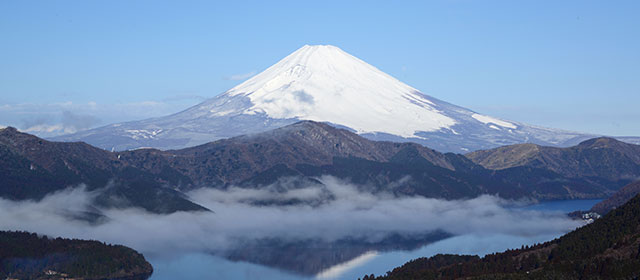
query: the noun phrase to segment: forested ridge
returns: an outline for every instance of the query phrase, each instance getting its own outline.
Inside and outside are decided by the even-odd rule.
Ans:
[[[445,255],[440,254],[432,257],[415,259],[381,276],[367,275],[362,280],[383,279],[395,280],[406,279],[638,279],[640,275],[640,194],[625,204],[592,223],[577,229],[557,239],[541,244],[488,255],[482,258],[475,256]]]
[[[35,279],[55,279],[66,278],[99,279],[146,279],[153,271],[152,267],[141,254],[130,248],[120,245],[111,245],[96,241],[60,238],[50,238],[46,236],[40,236],[35,233],[7,231],[0,231],[0,278]]]

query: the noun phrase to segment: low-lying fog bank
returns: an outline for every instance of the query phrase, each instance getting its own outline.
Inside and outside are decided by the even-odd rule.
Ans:
[[[285,188],[271,186],[259,189],[230,188],[225,190],[199,189],[186,194],[195,202],[208,208],[214,212],[181,212],[165,215],[152,214],[139,209],[99,209],[105,217],[93,223],[76,218],[86,212],[95,212],[90,200],[97,194],[79,187],[58,192],[38,201],[17,202],[0,198],[0,230],[25,230],[49,235],[98,240],[130,246],[152,258],[162,256],[197,252],[210,253],[242,259],[243,254],[236,253],[257,245],[268,248],[267,241],[278,245],[272,247],[280,251],[284,248],[292,249],[291,254],[300,255],[299,248],[310,244],[308,255],[332,251],[332,246],[344,249],[346,243],[360,244],[353,257],[382,244],[410,242],[411,246],[386,246],[380,250],[413,249],[448,236],[508,236],[525,240],[535,240],[545,236],[553,236],[570,231],[581,224],[559,213],[521,210],[512,206],[518,202],[508,201],[492,196],[483,196],[471,199],[450,201],[417,197],[395,197],[388,193],[371,194],[354,185],[331,177],[318,178],[322,184],[309,187]],[[320,264],[304,269],[304,273],[319,272],[346,259],[340,259],[334,263]],[[270,264],[268,258],[285,258],[287,254],[256,256],[250,253],[255,258],[248,261]],[[498,238],[492,246],[499,249],[502,241],[513,247],[513,242]]]

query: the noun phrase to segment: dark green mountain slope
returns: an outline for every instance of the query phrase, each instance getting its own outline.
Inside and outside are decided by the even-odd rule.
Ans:
[[[119,160],[116,154],[80,142],[72,143],[50,142],[28,134],[19,132],[13,128],[0,129],[0,197],[16,200],[33,199],[38,200],[50,193],[81,184],[85,184],[89,190],[105,189],[96,198],[98,205],[108,207],[140,207],[149,211],[159,213],[168,213],[178,211],[206,210],[204,208],[185,199],[183,195],[169,187],[190,179],[184,176],[177,176],[171,173],[154,174]],[[117,200],[118,205],[110,203]]]
[[[381,277],[365,277],[365,279],[638,279],[640,275],[640,196],[637,196],[625,204],[592,223],[577,229],[555,240],[530,247],[488,255],[482,258],[475,256],[441,255],[413,260]]]
[[[149,277],[153,270],[151,266],[142,255],[127,247],[119,245],[109,245],[96,241],[57,238],[51,239],[45,236],[41,237],[34,233],[0,231],[0,277],[4,279],[57,279],[70,278],[93,279],[145,279]]]

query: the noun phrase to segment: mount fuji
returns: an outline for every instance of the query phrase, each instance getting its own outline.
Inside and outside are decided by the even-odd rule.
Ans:
[[[370,139],[403,142],[416,142],[437,150],[447,152],[466,152],[525,142],[551,146],[570,146],[595,136],[586,134],[538,127],[491,117],[448,103],[427,95],[334,46],[326,45],[309,46],[305,45],[267,69],[233,88],[219,95],[178,113],[168,116],[115,124],[54,138],[61,141],[82,141],[109,150],[122,150],[150,147],[162,149],[174,149],[197,145],[223,138],[266,131],[304,120],[323,122],[350,130]]]

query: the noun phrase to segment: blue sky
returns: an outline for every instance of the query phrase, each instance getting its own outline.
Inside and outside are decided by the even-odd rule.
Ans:
[[[640,135],[640,22],[638,1],[481,1],[463,0],[435,1],[63,1],[7,1],[0,1],[0,124],[14,126],[44,136],[107,124],[174,113],[227,90],[252,74],[261,71],[305,44],[333,44],[429,95],[488,115],[542,126],[609,135]]]

